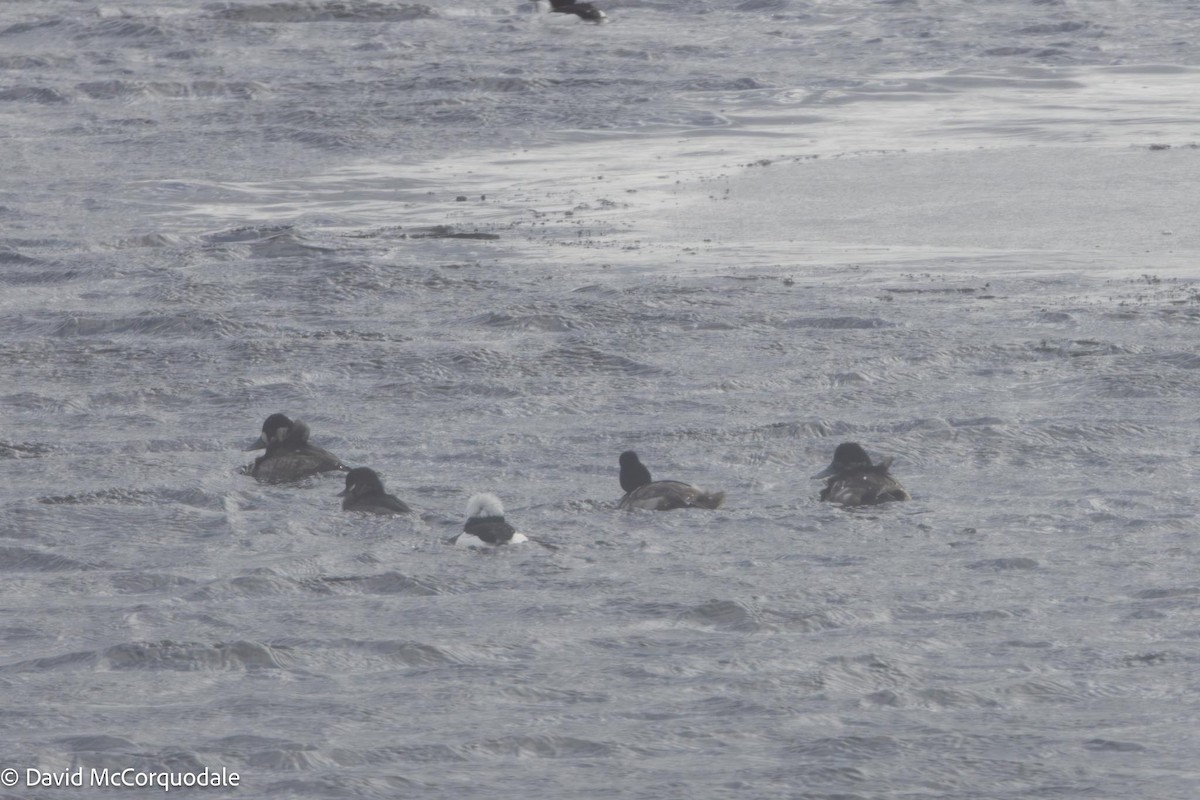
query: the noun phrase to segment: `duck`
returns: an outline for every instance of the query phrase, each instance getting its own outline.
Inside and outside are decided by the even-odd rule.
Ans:
[[[281,412],[271,415],[265,420],[260,437],[246,451],[265,449],[265,453],[244,469],[246,473],[265,483],[281,483],[292,482],[324,472],[345,471],[349,469],[340,459],[323,449],[309,443],[310,430],[306,424],[299,420],[293,421]]]
[[[708,509],[715,509],[721,506],[726,496],[724,491],[710,492],[683,482],[668,480],[654,481],[648,469],[640,460],[636,452],[629,449],[619,455],[620,475],[620,484],[625,493],[619,503],[621,509],[640,509],[662,511],[692,507]]]
[[[409,506],[391,494],[386,493],[382,480],[375,470],[365,467],[359,467],[347,471],[345,489],[336,496],[343,497],[342,507],[343,511],[355,511],[386,515],[391,515],[411,512]]]
[[[462,532],[449,541],[454,544],[467,547],[495,547],[503,545],[522,543],[528,541],[528,537],[518,531],[505,520],[503,504],[496,495],[489,493],[476,493],[469,498],[466,509],[467,519]]]
[[[574,2],[574,0],[550,0],[551,12],[556,13],[573,14],[586,21],[601,23],[606,19],[606,14],[588,2]]]
[[[840,504],[847,507],[879,504],[894,501],[906,501],[911,499],[910,493],[888,472],[893,459],[889,457],[874,465],[862,446],[853,442],[844,442],[835,449],[832,462],[826,469],[812,476],[812,479],[827,479],[826,485],[820,492],[819,499]]]

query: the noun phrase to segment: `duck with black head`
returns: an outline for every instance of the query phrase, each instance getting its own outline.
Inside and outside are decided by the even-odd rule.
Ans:
[[[574,2],[574,0],[550,0],[551,12],[577,15],[581,20],[597,23],[603,23],[607,18],[604,12],[587,2]]]
[[[386,515],[409,513],[411,508],[393,495],[387,493],[380,477],[376,471],[370,468],[361,467],[352,469],[347,473],[345,489],[336,496],[343,497],[342,507],[343,511],[355,511]]]
[[[839,445],[835,450],[832,463],[824,470],[812,476],[813,479],[827,479],[826,486],[821,490],[819,499],[840,504],[847,507],[879,504],[894,501],[906,501],[912,498],[899,481],[890,474],[891,456],[874,465],[865,450],[857,443],[847,442]]]
[[[491,548],[503,545],[522,543],[528,541],[528,537],[518,531],[505,520],[503,505],[497,496],[490,493],[479,493],[471,496],[468,501],[466,512],[468,518],[462,532],[449,541],[460,546],[480,548]]]
[[[636,452],[630,450],[619,454],[620,473],[619,478],[621,487],[626,493],[619,502],[619,508],[663,511],[684,508],[693,508],[715,509],[721,506],[725,498],[725,491],[708,491],[686,483],[670,480],[654,481],[648,469],[640,460]]]
[[[258,440],[245,449],[250,450],[266,449],[265,453],[244,469],[246,473],[265,483],[284,483],[297,481],[310,476],[329,471],[344,471],[348,469],[339,458],[309,442],[310,431],[306,424],[299,420],[293,421],[281,412],[269,416],[264,423]]]

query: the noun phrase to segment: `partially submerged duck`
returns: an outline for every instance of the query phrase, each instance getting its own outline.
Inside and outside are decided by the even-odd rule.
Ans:
[[[346,476],[346,488],[336,496],[343,497],[342,507],[343,511],[357,511],[388,515],[411,512],[410,507],[394,496],[386,492],[381,479],[374,469],[363,467],[350,469]]]
[[[494,494],[482,493],[470,496],[466,511],[468,518],[464,526],[463,532],[454,537],[450,542],[469,547],[489,547],[526,542],[528,538],[505,520],[502,503]]]
[[[325,450],[309,443],[310,430],[304,422],[292,420],[283,414],[277,413],[268,417],[264,423],[259,439],[245,450],[266,449],[265,453],[244,471],[260,481],[270,483],[283,483],[296,481],[322,472],[343,471],[349,469],[337,457]]]
[[[551,12],[556,13],[574,14],[583,20],[600,23],[606,19],[604,12],[587,2],[573,2],[573,0],[550,0]]]
[[[835,450],[832,463],[824,470],[812,476],[813,479],[827,479],[826,486],[821,490],[819,499],[849,506],[871,505],[894,501],[906,501],[911,499],[910,493],[888,472],[893,458],[886,458],[874,465],[864,449],[857,443],[847,442],[839,445]]]
[[[661,511],[692,507],[714,509],[720,507],[726,497],[723,491],[710,492],[682,482],[667,480],[653,481],[648,469],[642,464],[635,451],[625,451],[619,456],[621,488],[626,492],[619,504],[620,509],[640,509]]]

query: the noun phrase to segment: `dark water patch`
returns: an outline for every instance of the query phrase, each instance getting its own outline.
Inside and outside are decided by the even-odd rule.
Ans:
[[[76,505],[107,504],[140,506],[151,505],[156,499],[156,493],[151,490],[120,488],[113,488],[77,494],[39,497],[37,502],[48,505]]]
[[[966,569],[996,571],[1028,570],[1040,568],[1040,563],[1034,559],[1023,557],[1009,557],[1003,558],[989,559],[965,564]]]
[[[440,579],[429,577],[414,577],[393,571],[377,575],[338,577],[327,577],[319,579],[333,589],[371,595],[396,595],[429,596],[454,593],[452,585]]]
[[[1030,343],[1029,348],[1032,352],[1045,356],[1072,358],[1078,358],[1132,354],[1138,351],[1125,347],[1115,343],[1092,339],[1076,339],[1055,341],[1043,339],[1036,343]]]
[[[101,659],[103,666],[113,670],[219,671],[234,670],[285,669],[294,658],[287,647],[274,647],[258,642],[242,640],[226,643],[222,642],[211,644],[163,640],[159,642],[134,642],[115,645],[104,650]]]
[[[868,759],[900,755],[904,750],[897,740],[888,736],[872,736],[850,735],[839,737],[826,737],[790,745],[785,749],[789,755],[809,758],[826,759],[835,758]]]
[[[856,429],[850,424],[817,418],[808,420],[789,422],[776,422],[745,429],[740,432],[731,432],[739,437],[752,440],[781,438],[786,439],[808,439],[846,436]]]
[[[81,571],[93,569],[92,565],[66,557],[38,550],[20,547],[8,547],[0,546],[0,572],[48,572]]]
[[[1036,649],[1051,649],[1055,647],[1055,643],[1045,640],[1008,640],[1001,643],[1007,647]]]
[[[115,736],[99,734],[60,737],[52,741],[72,753],[97,752],[108,752],[112,751],[124,753],[137,752],[143,749],[127,739]]]
[[[1075,706],[1096,695],[1096,691],[1090,686],[1080,686],[1064,681],[1057,681],[1049,679],[1016,682],[998,689],[997,693],[1011,702],[1027,702],[1039,704],[1047,704]]]
[[[289,225],[277,225],[273,226],[245,226],[226,229],[203,235],[201,239],[206,245],[218,245],[241,244],[251,245],[268,241],[280,236],[301,237],[294,227]]]
[[[1027,26],[1016,30],[1017,35],[1059,35],[1065,33],[1076,33],[1084,31],[1088,31],[1097,36],[1104,35],[1102,31],[1088,21],[1065,21],[1056,23],[1045,23]]]
[[[125,594],[159,593],[194,586],[197,582],[192,579],[174,575],[145,572],[121,572],[109,576],[109,584],[116,593]]]
[[[589,346],[579,345],[551,349],[542,354],[537,362],[553,374],[563,374],[558,370],[562,370],[569,374],[588,374],[646,376],[659,375],[664,371],[655,366],[637,361],[618,354],[610,353]]]
[[[103,337],[121,335],[137,335],[155,337],[217,338],[240,336],[263,328],[257,324],[238,321],[222,315],[202,316],[196,314],[143,312],[135,315],[110,315],[99,312],[55,315],[56,319],[49,323],[48,335],[65,338]]]
[[[492,233],[473,231],[468,232],[458,231],[448,226],[435,226],[430,228],[416,229],[408,233],[408,237],[414,239],[461,239],[487,241],[499,240],[502,236]]]
[[[499,400],[513,399],[524,397],[525,393],[519,390],[493,383],[461,382],[436,382],[438,383],[415,385],[409,384],[405,390],[413,396],[434,399],[452,400],[459,398],[477,398]],[[376,388],[385,395],[395,396],[396,389],[402,388],[400,384],[389,383],[380,385]]]
[[[247,752],[238,752],[237,756],[244,770],[280,771],[286,773],[308,773],[329,768],[331,765],[343,767],[362,766],[368,760],[359,753],[345,750],[325,751],[315,745],[299,743],[284,743],[276,747],[265,747]],[[342,797],[344,789],[340,786],[324,785],[331,782],[307,778],[302,781],[296,781],[294,788],[274,788],[263,784],[262,791],[268,796],[291,797],[318,796],[323,797]],[[393,790],[417,788],[410,782],[391,777],[388,782]]]
[[[94,651],[79,651],[56,656],[44,657],[31,659],[7,665],[0,666],[0,673],[43,673],[64,670],[89,669],[93,668],[98,664],[100,659],[99,654]]]
[[[497,693],[502,696],[533,704],[545,704],[554,706],[567,705],[573,705],[579,703],[606,703],[612,699],[609,694],[600,692],[566,689],[560,689],[531,685],[510,685],[497,687]]]
[[[78,42],[94,39],[138,40],[136,44],[168,43],[174,40],[175,32],[158,24],[126,16],[95,19],[87,19],[83,22],[72,21],[71,25],[74,31],[73,36]]]
[[[1178,587],[1147,589],[1136,592],[1133,596],[1139,599],[1152,599],[1150,600],[1200,597],[1200,587],[1188,586],[1184,587]]]
[[[859,618],[854,613],[844,610],[820,610],[805,612],[776,612],[768,609],[763,612],[772,627],[792,632],[812,633],[829,630],[835,630],[860,622]],[[859,566],[863,560],[839,559],[840,563],[835,566]]]
[[[956,611],[936,611],[919,608],[907,608],[895,613],[896,620],[920,620],[957,622],[975,624],[997,621],[1009,620],[1022,615],[1015,612],[997,609],[970,610]]]
[[[533,330],[551,332],[565,332],[577,329],[581,326],[576,319],[561,313],[540,313],[514,314],[495,312],[487,312],[464,320],[469,324],[502,329],[521,330]]]
[[[55,28],[65,23],[66,19],[62,17],[50,17],[44,19],[18,23],[9,26],[0,31],[0,36],[17,36],[31,32],[43,32],[47,29]]]
[[[293,595],[312,595],[321,596],[334,594],[333,590],[320,578],[295,579],[266,574],[239,576],[210,583],[190,593],[186,596],[189,601],[206,601],[223,599],[269,597]]]
[[[1187,586],[1179,587],[1143,589],[1132,596],[1138,601],[1136,613],[1144,615],[1149,615],[1155,613],[1175,613],[1179,611],[1188,612],[1200,608],[1200,588]]]
[[[15,265],[34,265],[43,263],[40,259],[27,255],[12,247],[4,245],[0,247],[0,265],[10,266]],[[4,282],[8,282],[8,273],[6,272],[1,278]]]
[[[211,80],[203,80],[184,82],[139,81],[114,79],[105,81],[90,81],[77,84],[76,89],[85,96],[94,100],[127,100],[144,98],[187,99],[253,100],[269,94],[269,89],[263,84],[252,81],[237,81],[227,82]]]
[[[0,641],[7,642],[13,644],[24,641],[34,641],[44,636],[44,632],[35,628],[20,626],[6,626],[0,628]]]
[[[320,643],[321,648],[331,648],[340,652],[351,652],[382,659],[388,662],[413,667],[428,667],[446,665],[467,665],[479,663],[476,652],[463,648],[450,647],[445,649],[422,643],[406,641],[367,641],[344,639],[338,639]]]
[[[1163,364],[1179,369],[1191,370],[1200,369],[1200,354],[1187,352],[1170,352],[1155,354],[1143,357],[1144,362],[1155,362]]]
[[[790,319],[783,323],[780,327],[791,329],[814,328],[832,330],[864,330],[897,327],[897,324],[880,318],[871,318],[847,316],[845,317],[814,317]]]
[[[70,98],[57,90],[46,87],[24,86],[17,86],[9,88],[0,89],[0,102],[31,103],[45,105],[65,104],[70,102]]]
[[[222,757],[233,758],[240,764],[256,770],[278,770],[288,772],[299,770],[320,769],[329,765],[328,755],[324,755],[317,746],[280,738],[244,734],[223,737],[212,741],[203,749],[207,752],[219,753]],[[365,761],[360,758],[352,761]]]
[[[828,687],[840,686],[851,690],[868,689],[875,691],[885,688],[897,689],[910,686],[916,678],[908,668],[893,659],[870,654],[856,656],[838,656],[823,660],[820,672],[821,684]]]
[[[115,245],[118,249],[129,248],[178,248],[192,245],[194,241],[192,237],[180,234],[158,233],[138,234],[117,239]]]
[[[256,240],[250,243],[251,253],[254,257],[272,259],[297,258],[307,258],[331,254],[336,252],[333,248],[314,244],[302,235],[292,231],[281,231]]]
[[[45,443],[15,442],[0,441],[0,459],[7,458],[35,458],[53,453],[56,449]]]
[[[421,4],[397,4],[350,0],[346,2],[335,0],[324,2],[316,0],[312,2],[280,2],[257,5],[228,3],[208,5],[207,9],[214,17],[231,21],[253,23],[305,23],[335,21],[342,22],[399,22],[435,18],[440,16],[432,7]]]
[[[1192,663],[1196,661],[1196,657],[1185,657],[1178,653],[1162,651],[1150,652],[1124,656],[1120,662],[1121,666],[1131,668],[1156,667],[1174,663]]]
[[[974,287],[916,288],[888,288],[886,287],[882,291],[892,294],[973,294],[981,290]]]
[[[221,305],[234,305],[242,299],[238,290],[226,284],[214,283],[199,280],[192,276],[164,276],[161,280],[136,292],[134,296],[144,297],[155,303],[162,303],[184,305],[189,307]]]
[[[872,693],[864,697],[861,703],[864,707],[879,706],[891,708],[909,708],[933,710],[995,708],[1000,706],[1000,702],[971,691],[938,688],[934,689],[919,689],[906,691],[886,690]]]
[[[1132,742],[1127,742],[1096,738],[1084,741],[1083,745],[1084,749],[1094,752],[1123,753],[1135,753],[1146,752],[1148,748],[1142,745]]]
[[[711,600],[683,612],[678,619],[680,623],[736,632],[754,632],[762,630],[774,630],[774,626],[768,625],[763,622],[761,610],[738,601]]]
[[[530,367],[524,365],[515,357],[509,354],[489,349],[476,349],[470,351],[453,353],[443,358],[454,370],[469,373],[480,372],[493,375],[500,374],[510,374],[514,376],[527,376],[532,373]]]
[[[627,752],[628,748],[611,743],[566,736],[542,735],[510,736],[483,740],[462,745],[456,748],[462,754],[470,758],[481,758],[490,759],[501,758],[574,759],[578,758],[595,759],[607,759],[619,756]]]

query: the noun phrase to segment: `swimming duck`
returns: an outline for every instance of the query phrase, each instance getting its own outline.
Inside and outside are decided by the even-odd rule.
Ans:
[[[624,451],[619,457],[621,487],[626,493],[619,503],[621,509],[669,510],[692,507],[716,509],[723,503],[726,494],[722,491],[709,492],[685,483],[669,480],[653,481],[649,470],[642,464],[635,451]]]
[[[260,481],[270,483],[282,483],[296,481],[322,472],[333,471],[344,471],[348,469],[337,457],[325,450],[309,443],[309,428],[304,422],[291,420],[283,414],[277,413],[268,417],[264,423],[259,439],[245,450],[266,449],[265,454],[259,457],[245,471]]]
[[[468,502],[466,511],[468,518],[462,532],[454,537],[451,542],[462,546],[473,547],[495,546],[525,542],[529,539],[505,520],[502,503],[494,494],[480,493],[471,496]]]
[[[606,19],[604,12],[587,2],[574,2],[574,0],[550,0],[552,13],[574,14],[583,20],[600,23]]]
[[[839,445],[835,450],[832,463],[824,470],[812,476],[813,480],[827,478],[826,486],[820,491],[820,500],[833,502],[848,506],[872,505],[892,501],[908,501],[912,497],[888,471],[893,459],[889,457],[874,465],[864,449],[857,443],[846,442]]]
[[[412,510],[403,502],[391,494],[386,493],[383,483],[378,474],[372,469],[364,467],[350,469],[346,476],[346,488],[336,496],[343,497],[342,507],[343,511],[358,511],[386,515],[401,513],[408,513]]]

